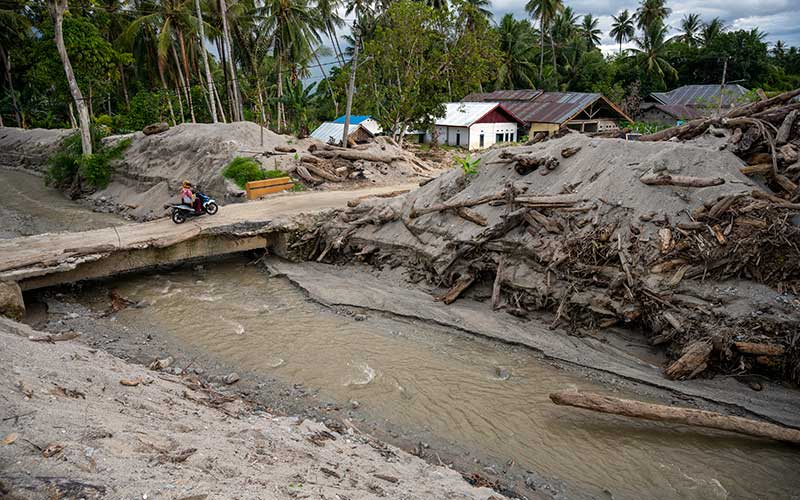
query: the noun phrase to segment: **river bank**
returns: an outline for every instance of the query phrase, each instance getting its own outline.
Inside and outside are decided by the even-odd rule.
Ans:
[[[779,497],[794,488],[789,470],[800,465],[791,447],[721,433],[593,415],[557,408],[546,399],[549,392],[571,387],[659,402],[731,412],[731,407],[634,382],[619,376],[549,359],[526,348],[504,345],[424,320],[399,317],[391,312],[345,304],[355,289],[341,282],[335,286],[340,301],[327,307],[308,301],[308,294],[281,277],[264,275],[246,260],[232,260],[46,291],[41,301],[48,304],[49,315],[31,310],[31,319],[53,332],[75,330],[83,332],[85,342],[141,364],[170,355],[176,359],[174,367],[197,369],[202,376],[219,383],[234,370],[242,378],[232,387],[270,410],[317,419],[337,428],[351,421],[362,430],[435,463],[450,463],[465,476],[477,474],[503,491],[530,498],[597,498],[609,493],[613,498],[668,497],[679,494],[686,498],[753,497],[766,490]],[[111,289],[137,304],[115,313],[109,311]],[[363,275],[355,279],[377,301],[381,296]],[[329,282],[316,266],[299,265],[317,276],[321,287]],[[731,379],[730,392],[758,393]],[[761,392],[775,395],[779,388],[769,385]],[[352,271],[343,267],[337,274],[352,277]],[[396,307],[409,306],[402,300],[396,300]]]

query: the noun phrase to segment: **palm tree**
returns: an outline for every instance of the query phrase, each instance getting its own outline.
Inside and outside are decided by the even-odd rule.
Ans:
[[[593,17],[592,14],[586,14],[583,19],[580,29],[580,32],[584,39],[589,49],[595,48],[600,43],[602,31],[598,27],[598,19]]]
[[[785,56],[786,52],[786,47],[785,43],[781,40],[777,40],[774,45],[773,49],[771,51],[774,56],[780,60]]]
[[[311,106],[313,102],[316,83],[312,83],[307,87],[303,85],[302,80],[299,79],[294,82],[287,82],[287,90],[286,95],[282,98],[284,102],[291,111],[295,121],[299,137],[304,139],[308,134],[308,110]]]
[[[560,47],[567,43],[580,34],[580,27],[578,23],[579,16],[573,12],[572,7],[566,6],[558,12],[553,21],[550,30],[551,50],[552,54],[553,72],[554,81],[558,82],[556,47]]]
[[[641,37],[634,38],[636,46],[631,57],[635,58],[638,64],[643,67],[650,76],[657,76],[663,81],[668,77],[673,79],[677,79],[677,72],[673,66],[664,58],[664,52],[667,46],[666,36],[667,32],[667,27],[657,22],[646,27]]]
[[[693,47],[697,45],[698,39],[698,33],[702,25],[699,14],[691,13],[686,15],[681,19],[680,24],[681,33],[674,39]]]
[[[296,63],[310,54],[312,45],[321,41],[316,30],[321,27],[319,19],[314,15],[305,0],[267,0],[261,10],[265,28],[271,41],[273,49],[273,56],[277,60],[278,76],[277,97],[278,101],[277,120],[278,129],[282,130],[286,125],[286,120],[283,100],[284,66],[288,64],[291,70],[292,81],[297,80]]]
[[[499,48],[502,55],[502,61],[497,73],[496,88],[506,88],[511,89],[520,87],[531,88],[535,86],[530,75],[535,71],[533,47],[535,42],[535,31],[527,20],[516,20],[512,14],[508,13],[502,19],[496,30],[499,36]]]
[[[87,104],[83,97],[75,76],[66,48],[63,36],[63,18],[68,6],[67,0],[52,0],[48,2],[48,8],[53,18],[55,30],[55,40],[58,52],[63,65],[68,82],[69,89],[79,113],[80,129],[82,152],[85,155],[92,155],[92,142],[90,132],[90,119]]]
[[[337,11],[343,4],[342,0],[317,0],[316,8],[324,29],[330,40],[332,48],[335,52],[338,61],[340,65],[344,65],[345,63],[342,51],[339,42],[337,34],[337,28],[342,28],[345,24],[344,20],[338,15]]]
[[[619,53],[622,54],[622,44],[633,39],[635,35],[634,19],[626,8],[616,16],[612,16],[613,20],[612,28],[609,35],[614,38],[619,44]]]
[[[727,30],[727,27],[724,22],[719,17],[715,17],[709,22],[703,25],[700,36],[702,47],[709,47],[720,34]]]
[[[30,31],[30,24],[27,18],[14,10],[8,9],[0,9],[0,64],[2,64],[5,77],[8,87],[16,122],[18,127],[23,127],[24,123],[23,117],[17,99],[16,92],[13,85],[11,56],[8,47],[19,46],[26,43],[26,39]],[[2,116],[0,116],[0,126],[2,126]]]
[[[482,16],[489,20],[493,17],[493,15],[490,9],[492,5],[491,0],[465,0],[464,4],[470,5],[476,9]]]
[[[544,46],[544,35],[556,16],[564,7],[562,0],[528,0],[524,10],[534,19],[538,19],[540,24],[539,32],[540,44],[540,55],[539,76],[540,82],[543,76]],[[551,47],[555,55],[554,41],[551,36]]]
[[[663,24],[665,19],[670,15],[671,9],[667,8],[665,4],[665,0],[641,0],[640,5],[636,12],[635,17],[638,28],[646,32],[648,27],[649,27],[656,23]]]

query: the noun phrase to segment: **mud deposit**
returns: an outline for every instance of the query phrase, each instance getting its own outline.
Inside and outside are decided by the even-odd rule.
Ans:
[[[508,346],[423,323],[369,314],[364,316],[327,310],[311,302],[284,278],[271,278],[243,261],[231,261],[194,268],[187,267],[162,274],[138,275],[87,288],[73,299],[99,313],[108,307],[108,287],[144,307],[125,309],[96,323],[125,331],[150,331],[157,340],[205,354],[209,358],[244,373],[292,384],[300,383],[343,408],[356,409],[368,422],[392,428],[390,436],[405,444],[418,441],[432,444],[428,460],[439,443],[449,443],[486,476],[511,470],[528,479],[527,495],[563,498],[609,498],[620,499],[663,498],[711,499],[718,498],[790,498],[800,490],[800,455],[795,448],[776,443],[672,425],[662,425],[556,407],[547,399],[550,392],[570,387],[608,393],[613,390],[578,371],[558,369],[527,349]],[[629,390],[613,387],[614,392],[624,397]],[[671,403],[667,396],[653,398]]]
[[[122,218],[111,214],[93,212],[87,208],[67,199],[60,191],[46,186],[42,177],[20,171],[10,170],[0,167],[0,221],[0,238],[11,238],[58,231],[79,231],[119,225],[125,222]]]

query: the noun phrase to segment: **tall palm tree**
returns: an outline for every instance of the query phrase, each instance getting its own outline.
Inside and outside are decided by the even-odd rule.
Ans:
[[[602,32],[598,27],[598,19],[594,18],[592,14],[586,14],[583,18],[580,28],[580,32],[584,39],[589,49],[593,49],[600,43]]]
[[[681,33],[674,39],[693,47],[697,45],[698,39],[698,32],[700,31],[702,24],[699,14],[694,13],[690,13],[681,18],[680,25]]]
[[[786,52],[786,43],[781,40],[777,40],[774,45],[771,51],[776,58],[781,59],[785,56]]]
[[[278,98],[277,123],[278,129],[282,130],[286,125],[286,119],[283,100],[284,78],[284,71],[287,64],[290,69],[293,82],[297,77],[296,63],[310,53],[313,44],[320,42],[317,29],[321,27],[318,17],[313,13],[306,0],[267,0],[261,10],[264,26],[273,46],[273,55],[277,62],[278,76],[277,100]]]
[[[564,7],[562,0],[528,0],[525,6],[526,12],[534,19],[539,19],[540,47],[539,81],[543,78],[544,44],[544,35],[550,27],[552,22],[556,16]],[[551,36],[551,46],[555,55],[554,44]]]
[[[642,0],[637,10],[635,16],[638,28],[646,32],[650,26],[656,23],[664,24],[664,20],[668,17],[672,10],[666,7],[666,0]]]
[[[622,44],[633,39],[635,35],[634,19],[630,14],[626,8],[616,16],[612,16],[613,21],[612,28],[609,35],[614,38],[619,44],[619,53],[622,54]]]
[[[700,35],[701,45],[704,47],[709,47],[717,37],[727,29],[725,22],[718,17],[714,17],[710,22],[704,24],[701,30]]]
[[[535,86],[530,75],[535,71],[535,67],[533,47],[536,39],[534,30],[527,20],[516,20],[512,14],[508,13],[502,19],[496,30],[499,37],[499,48],[502,55],[502,61],[497,73],[496,88],[500,89],[504,88],[511,89],[520,87],[531,88]]]
[[[473,7],[484,17],[489,21],[493,16],[491,9],[492,4],[491,0],[465,0],[465,3]]]
[[[636,46],[633,50],[632,56],[640,66],[644,67],[645,71],[651,76],[658,76],[663,82],[668,78],[677,79],[677,72],[673,66],[663,57],[667,46],[666,36],[667,32],[667,27],[657,21],[653,24],[646,26],[642,36],[634,39]]]
[[[549,35],[550,35],[553,70],[553,78],[558,84],[557,58],[556,47],[560,48],[580,34],[579,17],[569,5],[560,10],[553,20]]]
[[[339,42],[337,34],[337,28],[342,28],[345,24],[344,19],[338,15],[338,10],[343,4],[342,0],[317,0],[316,8],[324,29],[330,40],[332,48],[335,52],[336,58],[340,65],[344,65],[345,63],[342,51]]]

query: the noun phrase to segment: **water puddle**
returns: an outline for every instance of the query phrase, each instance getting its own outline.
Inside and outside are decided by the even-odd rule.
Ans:
[[[268,375],[288,383],[301,383],[344,405],[355,399],[370,414],[406,429],[422,429],[442,439],[460,444],[489,456],[515,460],[517,466],[564,482],[568,497],[631,499],[654,498],[716,499],[733,498],[788,498],[800,491],[800,456],[795,448],[771,442],[585,412],[553,405],[547,397],[550,392],[572,387],[606,393],[610,390],[575,374],[556,369],[528,351],[421,323],[370,316],[364,321],[326,311],[305,299],[303,294],[283,279],[271,278],[240,262],[225,262],[200,270],[183,269],[165,274],[131,276],[113,283],[125,297],[150,304],[145,308],[124,310],[116,316],[121,325],[146,325],[238,368]]]

